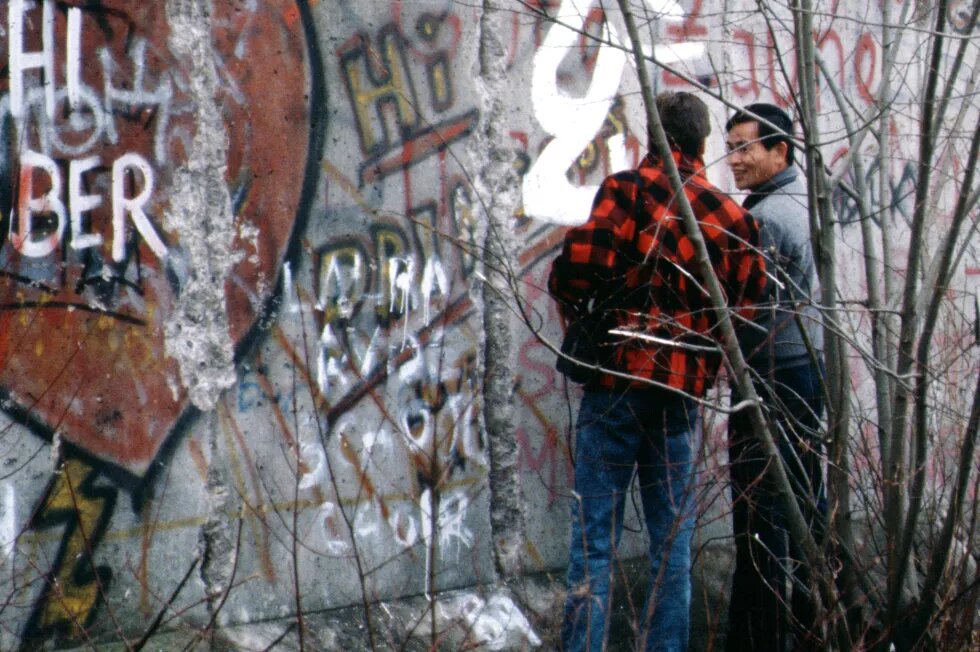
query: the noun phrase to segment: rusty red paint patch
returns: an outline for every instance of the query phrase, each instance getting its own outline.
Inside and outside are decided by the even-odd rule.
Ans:
[[[11,0],[0,9],[7,37],[2,43],[9,73],[0,83],[0,130],[8,161],[0,164],[0,382],[6,399],[4,407],[45,434],[58,433],[62,439],[133,474],[142,475],[189,404],[175,362],[164,354],[164,326],[179,294],[181,233],[168,231],[163,219],[174,192],[175,173],[185,164],[197,126],[188,63],[170,49],[166,3],[113,0],[76,4]],[[218,101],[228,138],[226,177],[235,211],[236,250],[243,254],[224,285],[230,338],[240,347],[271,296],[308,188],[308,158],[311,148],[311,77],[302,7],[292,0],[215,3],[211,34],[220,89]]]

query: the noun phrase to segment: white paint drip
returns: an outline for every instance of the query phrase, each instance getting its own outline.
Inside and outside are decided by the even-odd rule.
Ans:
[[[426,261],[421,284],[421,290],[423,298],[423,324],[428,325],[430,322],[430,311],[433,298],[437,291],[440,296],[449,296],[450,290],[448,276],[442,263],[438,258],[432,257]]]
[[[285,312],[292,314],[296,314],[300,312],[300,308],[297,290],[296,292],[290,260],[283,263],[283,295],[285,299]]]
[[[440,549],[444,554],[453,547],[455,548],[455,560],[458,564],[462,548],[472,548],[474,534],[466,525],[465,518],[471,502],[468,496],[458,490],[445,494],[440,502],[440,508],[438,518]]]
[[[372,370],[376,363],[379,345],[379,341],[382,335],[380,325],[375,329],[365,351],[360,367],[360,373],[361,377],[366,377]]]
[[[388,261],[389,266],[390,292],[390,301],[389,310],[393,312],[398,309],[403,316],[403,335],[402,346],[405,347],[409,337],[409,316],[411,308],[411,288],[414,277],[415,261],[410,258],[393,258]]]
[[[419,507],[421,515],[421,526],[422,536],[425,547],[425,582],[424,595],[431,604],[432,598],[430,579],[434,561],[433,557],[434,549],[433,551],[432,524],[431,518],[433,511],[433,504],[432,493],[430,489],[426,488],[422,493],[419,500]]]
[[[406,383],[419,378],[422,378],[425,371],[423,353],[421,345],[415,337],[410,334],[406,334],[402,346],[402,350],[409,348],[413,348],[414,354],[401,365],[398,369],[398,377],[401,382]],[[390,356],[392,359],[396,356]]]
[[[10,482],[3,482],[3,512],[0,516],[0,549],[3,555],[3,562],[10,561],[14,553],[17,536],[17,512],[16,491],[14,485]]]

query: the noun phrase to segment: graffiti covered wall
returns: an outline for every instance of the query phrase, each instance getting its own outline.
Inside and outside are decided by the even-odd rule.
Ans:
[[[606,174],[635,164],[644,153],[642,111],[622,25],[589,0],[546,0],[492,10],[448,0],[379,3],[303,0],[169,0],[165,2],[12,0],[1,7],[6,73],[0,84],[0,293],[0,399],[3,411],[0,538],[6,606],[0,609],[0,645],[81,644],[96,636],[138,636],[159,613],[164,627],[191,630],[289,617],[302,612],[492,584],[514,569],[500,559],[504,538],[516,544],[521,572],[560,570],[565,562],[570,474],[569,429],[576,389],[565,387],[541,338],[558,340],[558,316],[543,287],[564,227],[584,220],[596,187]],[[697,81],[739,104],[766,99],[787,105],[792,92],[753,3],[649,0],[651,52],[673,70],[657,71],[658,89],[688,89]],[[881,64],[879,46],[858,21],[826,22],[817,37],[823,57],[858,102],[869,103]],[[711,99],[716,124],[707,155],[715,183],[730,188],[719,133],[728,109]],[[910,165],[893,173],[895,197],[915,178]],[[834,199],[844,224],[854,212],[844,196]],[[897,199],[890,217],[900,223],[906,207]],[[641,538],[629,535],[626,548],[641,551]],[[840,129],[828,109],[827,128]]]

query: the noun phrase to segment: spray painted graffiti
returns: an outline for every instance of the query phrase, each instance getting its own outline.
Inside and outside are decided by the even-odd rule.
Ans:
[[[119,492],[100,473],[84,462],[74,459],[66,462],[60,473],[54,476],[29,527],[36,531],[62,528],[63,538],[51,571],[46,579],[44,589],[24,632],[25,646],[30,646],[31,641],[52,636],[68,639],[77,639],[91,623],[97,605],[105,596],[112,579],[112,568],[95,564],[93,552],[98,548],[106,531]]]
[[[738,62],[734,72],[735,78],[732,88],[739,100],[748,103],[769,96],[776,104],[785,108],[793,105],[792,98],[798,87],[798,76],[796,62],[797,51],[788,49],[780,54],[776,49],[782,45],[775,42],[771,33],[738,28],[734,30],[732,36],[738,46],[732,58]],[[868,32],[858,37],[857,48],[845,51],[843,37],[832,27],[815,34],[817,46],[829,69],[834,73],[836,82],[842,88],[855,87],[865,104],[871,104],[879,65],[877,44]],[[761,40],[760,33],[767,33],[766,38]]]
[[[907,161],[895,172],[888,176],[890,203],[886,208],[890,223],[911,221],[914,200],[916,173],[916,164]],[[860,212],[853,198],[841,189],[836,189],[833,198],[835,212],[842,224],[854,224],[860,220]],[[865,174],[865,183],[874,206],[880,206],[878,179],[879,179],[881,160],[875,159]],[[844,180],[846,184],[853,180],[853,172],[848,172]],[[880,217],[875,216],[877,221],[881,221]]]
[[[191,406],[180,370],[168,353],[165,324],[195,270],[185,240],[200,236],[182,231],[172,216],[178,176],[188,165],[201,137],[201,97],[191,62],[171,31],[185,17],[167,11],[166,3],[11,1],[1,9],[6,77],[0,81],[0,142],[6,153],[0,166],[0,329],[0,382],[4,410],[39,434],[61,444],[63,464],[33,512],[28,533],[61,532],[61,541],[23,635],[25,643],[51,637],[76,639],[86,631],[114,579],[112,569],[94,560],[115,507],[119,481],[132,490]],[[268,309],[296,222],[301,224],[310,189],[306,161],[315,137],[310,102],[322,98],[310,87],[306,32],[310,20],[304,3],[264,0],[237,7],[221,3],[210,17],[214,103],[226,142],[222,167],[232,214],[234,260],[227,277],[212,280],[224,287],[224,305],[212,307],[227,314],[227,336],[242,353],[254,337],[257,317]]]
[[[450,63],[458,47],[461,33],[459,19],[456,15],[423,13],[416,21],[417,40],[410,42],[397,21],[378,30],[372,43],[371,36],[363,33],[355,35],[338,50],[340,64],[355,118],[362,151],[370,157],[361,165],[360,184],[370,184],[409,167],[449,147],[471,133],[476,124],[477,114],[473,111],[445,118],[441,115],[454,107],[455,100]],[[424,120],[420,109],[423,96],[426,105],[431,108],[438,122]],[[419,63],[415,72],[408,62],[410,52]],[[422,95],[416,77],[423,79],[428,92]],[[388,126],[389,117],[393,119],[394,130]]]
[[[477,351],[479,339],[469,287],[477,266],[477,224],[470,183],[457,161],[458,149],[474,131],[480,115],[460,91],[460,50],[464,18],[454,12],[430,10],[437,2],[414,10],[398,3],[381,26],[355,30],[331,53],[329,70],[338,83],[331,139],[349,144],[350,157],[323,163],[325,212],[312,222],[304,258],[285,269],[282,314],[295,322],[293,328],[284,327],[281,342],[298,342],[290,359],[304,379],[303,393],[313,394],[320,425],[296,433],[302,463],[301,487],[315,495],[309,544],[329,555],[352,555],[356,541],[369,566],[422,546],[430,566],[473,547],[471,489],[488,464],[479,425],[482,406]],[[253,385],[239,406],[290,396],[291,389],[278,385],[258,393]],[[357,25],[356,9],[349,18]]]
[[[185,163],[196,137],[197,111],[186,61],[171,51],[164,5],[111,2],[62,9],[52,0],[34,3],[15,0],[6,6],[9,75],[0,109],[0,125],[12,165],[3,171],[5,232],[0,253],[0,266],[4,279],[0,384],[4,389],[5,405],[43,433],[58,431],[63,440],[137,475],[142,474],[189,403],[175,362],[165,354],[164,325],[192,270],[186,247],[167,216],[177,171]],[[248,11],[219,10],[214,17],[214,38],[222,54],[216,70],[228,133],[226,179],[235,212],[235,249],[242,253],[225,283],[229,336],[241,343],[271,295],[300,201],[309,135],[303,32],[286,26],[284,14],[291,2],[267,2]],[[270,92],[267,76],[281,78],[278,92]],[[276,68],[265,74],[254,66],[258,60]],[[269,115],[252,112],[260,97]]]

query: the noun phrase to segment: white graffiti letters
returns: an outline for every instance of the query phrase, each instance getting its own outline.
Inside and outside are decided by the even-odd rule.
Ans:
[[[12,0],[8,12],[8,48],[10,68],[10,91],[11,113],[18,119],[24,115],[24,76],[26,71],[37,68],[42,69],[44,77],[45,107],[48,117],[55,113],[54,62],[54,0],[44,0],[42,15],[42,50],[38,52],[24,52],[24,20],[26,11],[32,3],[27,3],[23,0]]]
[[[153,187],[153,172],[149,163],[137,154],[131,153],[123,156],[114,163],[112,179],[113,209],[113,225],[114,237],[112,249],[113,258],[117,263],[125,259],[125,214],[130,215],[138,231],[156,255],[163,260],[167,252],[166,247],[154,229],[143,208],[151,196]],[[143,180],[143,189],[134,197],[130,198],[126,197],[125,183],[127,174],[134,169],[141,173]]]
[[[21,173],[19,198],[16,219],[10,221],[11,239],[17,249],[27,257],[43,257],[54,251],[64,234],[66,213],[64,204],[60,198],[62,185],[61,174],[55,162],[45,155],[30,150],[21,155]],[[33,216],[41,214],[52,214],[56,217],[55,228],[52,232],[37,239],[33,239]],[[33,197],[34,169],[44,172],[50,180],[50,189],[40,197]]]
[[[101,205],[103,200],[99,195],[82,194],[82,176],[101,164],[98,156],[69,161],[68,210],[63,197],[63,182],[61,170],[53,159],[41,153],[29,150],[20,155],[20,178],[18,199],[10,225],[11,242],[22,255],[33,258],[48,256],[55,251],[65,236],[66,224],[70,221],[71,233],[71,248],[77,250],[100,246],[105,239],[101,234],[85,232],[83,214]],[[128,214],[136,229],[156,255],[162,259],[167,255],[167,248],[155,230],[144,210],[153,189],[154,177],[152,167],[140,155],[130,153],[121,157],[112,165],[112,257],[115,262],[124,261],[126,254],[126,218]],[[134,171],[139,173],[140,181],[132,180],[132,184],[140,188],[132,197],[127,189]],[[36,229],[35,217],[47,215],[53,218],[42,222],[43,226]],[[33,194],[36,186],[47,186],[48,190],[38,197]]]
[[[101,164],[100,157],[94,156],[77,161],[72,161],[69,170],[69,201],[71,220],[72,236],[71,245],[73,249],[79,250],[87,248],[101,246],[104,240],[101,234],[95,233],[83,233],[83,214],[103,204],[101,196],[82,193],[82,185],[83,175]]]
[[[11,0],[7,10],[9,96],[0,101],[0,129],[11,118],[15,128],[13,141],[19,145],[19,180],[10,222],[10,243],[23,257],[40,258],[53,254],[70,232],[70,249],[76,251],[98,248],[109,242],[114,263],[127,260],[127,222],[161,261],[169,252],[148,215],[156,178],[153,167],[144,156],[134,152],[112,153],[111,173],[105,170],[97,149],[101,143],[118,144],[117,115],[127,115],[123,107],[153,106],[156,126],[152,157],[159,162],[166,160],[166,133],[172,96],[170,79],[165,77],[154,91],[145,85],[146,43],[137,38],[131,46],[133,78],[117,89],[113,78],[117,70],[109,47],[100,49],[97,61],[101,63],[102,81],[88,80],[91,84],[103,86],[104,99],[82,77],[83,11],[76,6],[66,9],[63,71],[57,68],[56,15],[54,0]],[[39,37],[26,33],[26,29],[39,29]],[[96,215],[101,206],[112,217]],[[99,187],[109,198],[90,192]],[[111,237],[97,231],[111,229]]]

